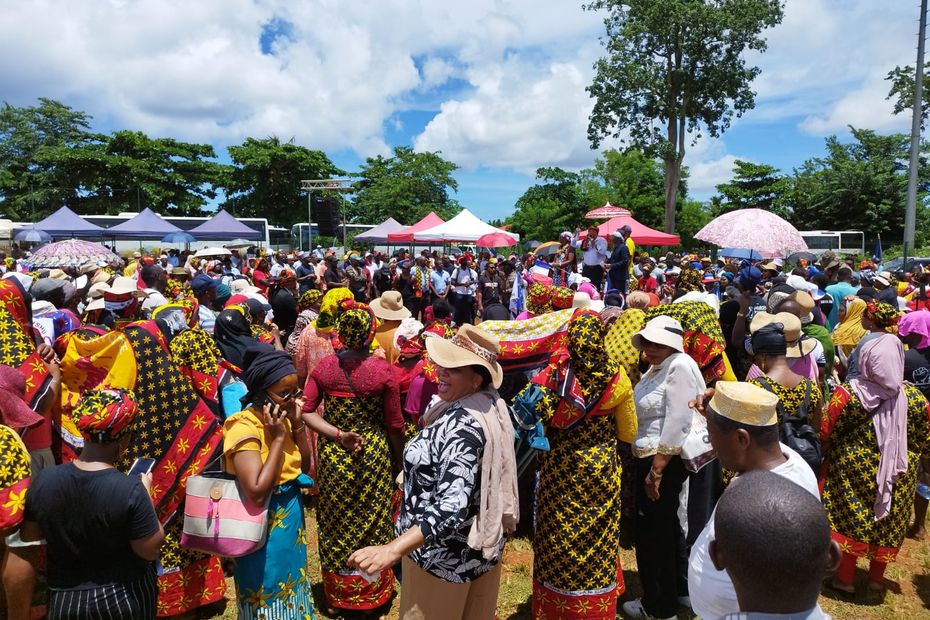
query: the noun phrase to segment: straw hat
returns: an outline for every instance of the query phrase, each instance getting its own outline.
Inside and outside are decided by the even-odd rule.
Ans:
[[[787,358],[799,358],[808,355],[816,346],[816,342],[812,339],[802,339],[803,333],[800,319],[793,314],[785,312],[774,314],[763,312],[757,312],[750,323],[750,333],[754,333],[766,325],[777,323],[782,324],[787,344]]]
[[[640,351],[644,348],[646,341],[667,346],[679,352],[683,352],[683,328],[679,321],[669,316],[661,315],[648,321],[641,331],[631,337],[631,344]]]
[[[453,338],[449,340],[442,338],[429,338],[425,339],[426,348],[430,358],[439,366],[446,368],[458,368],[477,365],[487,369],[491,375],[493,388],[499,388],[503,379],[503,371],[497,360],[499,353],[499,338],[481,329],[470,324],[463,324]]]
[[[801,290],[797,290],[789,296],[789,299],[796,302],[802,310],[801,319],[802,325],[808,324],[812,322],[814,318],[813,311],[815,307],[815,303],[811,294],[807,291]]]
[[[751,426],[764,427],[776,425],[778,421],[778,414],[777,410],[778,398],[775,394],[753,384],[745,382],[729,381],[719,381],[715,387],[715,392],[709,403],[709,407],[719,415],[737,422]]]
[[[228,284],[231,294],[235,295],[239,294],[247,296],[262,292],[259,288],[249,284],[248,280],[241,278],[233,280]]]
[[[102,298],[104,292],[109,290],[110,286],[105,282],[99,282],[91,285],[86,296],[90,299],[95,299]]]
[[[148,293],[139,289],[138,290],[137,282],[134,278],[126,277],[116,277],[107,292],[113,295],[118,295],[131,293],[139,297],[148,297]]]
[[[400,291],[385,291],[380,297],[373,300],[370,304],[371,309],[377,318],[384,320],[402,320],[411,316],[411,312],[404,306]]]

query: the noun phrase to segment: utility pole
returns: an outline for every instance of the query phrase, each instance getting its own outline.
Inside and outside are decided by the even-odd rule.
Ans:
[[[923,97],[924,61],[928,0],[921,0],[919,31],[913,108],[909,170],[904,235],[904,259],[903,268],[907,270],[908,251],[914,249],[915,237],[919,158],[920,154],[922,101]]]
[[[313,251],[312,234],[312,194],[314,190],[327,190],[343,192],[350,192],[354,191],[351,179],[342,178],[344,179],[328,179],[306,180],[301,180],[301,189],[308,192],[308,251]],[[345,222],[343,222],[343,244],[346,245],[346,233]],[[302,237],[299,242],[302,243]]]

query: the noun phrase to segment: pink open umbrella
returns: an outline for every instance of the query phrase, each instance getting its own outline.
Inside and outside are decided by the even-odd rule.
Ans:
[[[118,258],[115,254],[105,247],[99,244],[87,241],[75,239],[69,239],[46,245],[35,252],[28,260],[35,268],[50,268],[79,267],[88,262],[110,261]]]
[[[624,208],[610,204],[609,199],[604,205],[590,211],[585,214],[585,219],[609,219],[617,217],[624,217],[631,216],[631,212]]]
[[[479,237],[476,243],[477,247],[493,248],[502,247],[507,247],[516,245],[517,241],[513,236],[503,232],[494,232],[483,235]]]
[[[767,257],[785,256],[796,251],[805,251],[809,248],[798,230],[784,219],[768,211],[760,209],[741,209],[718,216],[696,233],[695,238],[722,247],[731,247],[755,250]]]

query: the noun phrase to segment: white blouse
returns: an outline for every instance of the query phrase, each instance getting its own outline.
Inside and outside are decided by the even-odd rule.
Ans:
[[[657,454],[676,455],[680,453],[682,444],[690,431],[694,412],[687,404],[705,391],[706,385],[695,361],[688,354],[675,352],[659,365],[650,367],[634,388],[634,395],[638,426],[637,435],[632,446],[633,455],[637,458],[643,458]]]

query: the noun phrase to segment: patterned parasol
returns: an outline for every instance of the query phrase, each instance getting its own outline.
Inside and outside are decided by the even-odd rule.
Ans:
[[[740,209],[722,215],[714,219],[695,234],[695,238],[723,247],[740,248],[755,250],[764,256],[784,256],[796,251],[808,250],[808,246],[797,229],[784,219],[770,212],[760,209]]]
[[[604,205],[590,211],[585,214],[585,219],[611,219],[615,217],[631,216],[631,212],[624,208],[610,204],[608,200]]]
[[[78,267],[90,261],[96,262],[103,261],[108,262],[119,258],[118,256],[102,245],[87,241],[75,239],[70,239],[49,244],[37,250],[29,260],[34,268],[51,268]]]

